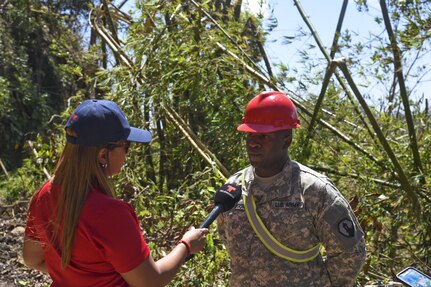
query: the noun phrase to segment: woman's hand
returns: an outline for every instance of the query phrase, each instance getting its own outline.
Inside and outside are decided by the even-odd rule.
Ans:
[[[188,231],[183,235],[182,240],[186,241],[190,246],[190,253],[193,254],[197,253],[202,250],[205,244],[205,237],[208,232],[208,228],[200,228],[196,229],[192,226],[189,231]]]

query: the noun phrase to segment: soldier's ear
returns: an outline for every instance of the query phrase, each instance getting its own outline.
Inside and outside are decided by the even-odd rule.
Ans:
[[[289,148],[290,144],[291,146],[292,139],[292,135],[285,135],[284,140],[284,146],[287,148]]]

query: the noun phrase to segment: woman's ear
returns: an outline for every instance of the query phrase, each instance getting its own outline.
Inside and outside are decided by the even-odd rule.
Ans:
[[[108,163],[108,149],[106,148],[101,148],[98,153],[98,156],[97,156],[99,164],[102,165],[104,165]]]

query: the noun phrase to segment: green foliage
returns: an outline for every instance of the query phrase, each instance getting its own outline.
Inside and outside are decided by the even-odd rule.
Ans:
[[[134,169],[129,169],[129,164],[135,156],[139,157],[140,149],[134,146],[124,173],[115,180],[119,190],[124,191],[123,198],[133,204],[141,219],[145,237],[150,246],[154,258],[159,259],[171,251],[182,235],[191,225],[198,226],[212,209],[208,202],[212,201],[215,191],[213,187],[220,185],[222,181],[218,178],[214,178],[213,171],[207,168],[202,172],[197,172],[184,179],[181,186],[174,190],[160,190],[153,184],[148,183],[143,186],[135,184],[129,185],[139,180],[141,172]],[[211,282],[215,282],[216,278],[220,279],[220,262],[227,262],[227,258],[222,246],[217,241],[217,234],[213,225],[210,233],[207,237],[207,245],[203,254],[197,256],[186,266],[194,268],[183,268],[176,281],[169,286],[213,286]]]
[[[44,131],[47,123],[53,114],[61,112],[64,108],[66,100],[77,93],[87,90],[86,83],[86,71],[90,69],[91,64],[90,57],[84,53],[80,45],[81,39],[80,35],[74,32],[79,22],[76,16],[81,14],[88,1],[74,1],[73,6],[70,1],[57,1],[51,6],[44,6],[42,2],[26,0],[27,1],[8,1],[3,5],[0,15],[0,127],[3,139],[0,143],[0,157],[9,170],[13,170],[21,165],[22,154],[26,139],[34,140],[36,134]],[[77,9],[63,15],[63,9],[72,9],[73,7]]]
[[[11,200],[29,196],[46,178],[42,168],[52,173],[64,139],[63,126],[73,107],[90,94],[114,100],[121,106],[133,126],[151,129],[154,139],[149,145],[133,145],[122,174],[112,179],[118,195],[135,207],[153,256],[158,259],[170,251],[190,225],[198,226],[211,209],[214,192],[224,181],[215,164],[208,164],[172,119],[166,108],[172,108],[231,174],[247,165],[243,135],[236,133],[246,103],[261,90],[270,88],[246,69],[244,63],[259,71],[254,62],[265,58],[259,47],[265,40],[261,20],[246,13],[238,14],[235,6],[221,7],[219,1],[206,3],[203,8],[230,34],[231,40],[199,9],[190,3],[174,1],[138,6],[142,11],[130,26],[124,42],[124,54],[131,58],[132,65],[120,65],[97,71],[94,65],[104,41],[93,47],[94,58],[82,51],[70,17],[62,18],[54,8],[23,1],[10,1],[15,5],[30,5],[33,9],[15,9],[0,17],[0,57],[0,127],[6,134],[0,150],[2,158],[17,144],[24,146],[22,166],[6,178],[3,174],[0,183],[0,193]],[[430,112],[426,98],[414,98],[414,80],[423,80],[428,68],[416,64],[415,57],[429,54],[429,34],[426,30],[429,20],[429,6],[428,2],[404,1],[402,5],[390,2],[391,19],[399,26],[396,34],[403,56],[411,108],[422,166],[420,171],[413,159],[405,112],[394,78],[393,52],[385,35],[372,35],[369,43],[356,42],[354,32],[346,30],[340,34],[339,53],[349,56],[348,67],[362,88],[377,82],[391,88],[376,101],[368,106],[407,178],[410,186],[419,199],[421,214],[415,210],[391,158],[371,124],[371,119],[358,104],[358,98],[332,77],[323,99],[317,125],[309,126],[319,96],[309,92],[313,86],[321,86],[327,64],[324,57],[315,57],[316,45],[310,44],[300,52],[306,73],[301,75],[297,67],[281,63],[274,83],[284,88],[300,105],[301,128],[294,132],[294,140],[289,152],[291,157],[331,177],[344,195],[350,200],[366,234],[368,254],[366,266],[357,283],[389,282],[391,270],[398,270],[413,263],[426,271],[430,264],[431,229],[430,192],[431,147]],[[204,252],[185,265],[177,277],[169,286],[226,286],[229,270],[229,259],[213,225]],[[53,92],[34,79],[42,67],[34,65],[35,55],[43,55],[45,79],[56,84]],[[34,131],[36,156],[30,147],[23,145],[27,131]],[[284,37],[288,42],[297,41],[310,35],[300,28],[296,34]],[[28,37],[14,38],[8,28],[26,35],[40,35],[27,43]],[[19,106],[34,107],[39,113],[27,117]],[[69,105],[66,111],[49,122],[47,116],[64,109],[66,99]],[[224,47],[244,61],[240,63],[220,48]],[[367,10],[366,1],[358,1],[358,9]],[[29,53],[29,46],[42,49]],[[86,12],[78,9],[73,15]],[[82,8],[84,1],[79,1],[78,6]]]
[[[62,142],[60,130],[55,130],[60,134],[46,137],[38,136],[35,142],[27,142],[24,146],[25,158],[21,167],[10,173],[8,177],[2,175],[0,182],[0,197],[9,202],[29,198],[53,172],[58,157]]]

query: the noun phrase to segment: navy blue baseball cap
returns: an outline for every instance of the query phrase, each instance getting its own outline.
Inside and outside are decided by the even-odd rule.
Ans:
[[[77,133],[77,137],[66,135],[67,142],[84,146],[102,146],[122,140],[126,140],[132,142],[146,143],[151,141],[152,137],[149,131],[132,127],[130,125],[124,114],[115,102],[107,100],[102,100],[90,99],[82,102],[74,111],[67,122],[64,128],[71,128]]]

